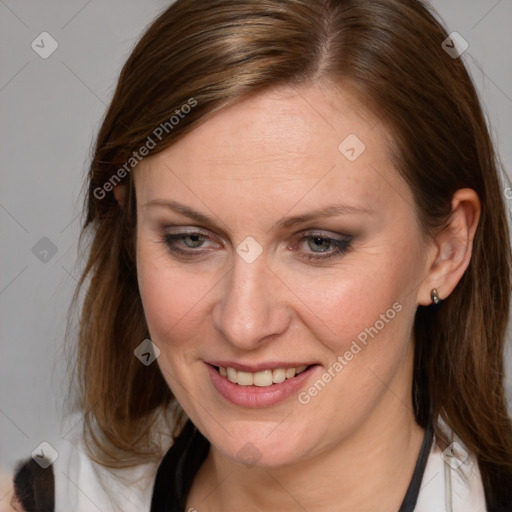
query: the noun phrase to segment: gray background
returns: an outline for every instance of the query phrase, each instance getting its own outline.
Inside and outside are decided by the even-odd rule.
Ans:
[[[11,472],[16,460],[29,455],[42,440],[51,442],[62,434],[60,421],[64,394],[67,388],[63,342],[66,312],[81,266],[76,257],[82,199],[81,191],[93,141],[122,65],[142,30],[169,2],[161,0],[76,0],[26,1],[0,0],[0,113],[1,169],[0,180],[0,339],[0,472]],[[451,31],[458,31],[470,44],[463,57],[469,65],[489,117],[496,143],[507,173],[512,169],[512,65],[511,61],[512,39],[512,0],[437,0],[433,2]],[[45,30],[58,42],[58,48],[48,59],[42,59],[31,47],[32,41]],[[38,243],[48,250],[46,236],[58,251],[54,255],[31,249]]]

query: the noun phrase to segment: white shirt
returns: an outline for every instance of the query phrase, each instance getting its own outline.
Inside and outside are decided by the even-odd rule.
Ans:
[[[480,473],[476,459],[472,454],[468,454],[462,442],[457,440],[455,457],[451,456],[452,450],[448,449],[443,452],[434,440],[422,481],[415,512],[487,512],[485,497]]]

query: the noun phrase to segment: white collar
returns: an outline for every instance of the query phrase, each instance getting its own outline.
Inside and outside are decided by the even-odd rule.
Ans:
[[[422,481],[415,512],[487,512],[484,491],[476,457],[468,452],[464,444],[452,434],[452,443],[443,452],[434,439],[432,447]]]

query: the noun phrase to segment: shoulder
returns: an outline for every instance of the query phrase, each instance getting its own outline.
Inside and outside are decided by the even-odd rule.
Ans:
[[[152,490],[158,462],[142,464],[124,469],[109,469],[93,461],[88,455],[78,432],[51,444],[55,452],[54,461],[44,469],[32,458],[25,459],[18,463],[14,479],[16,497],[25,512],[56,511],[89,512],[93,510],[132,512],[140,512],[150,509]],[[45,505],[33,504],[34,496],[39,496],[40,489],[44,489]]]
[[[20,511],[31,512],[69,511],[80,512],[89,512],[93,509],[108,511],[138,512],[150,509],[152,488],[156,467],[150,464],[139,465],[133,468],[118,470],[108,469],[92,461],[87,455],[81,444],[75,444],[68,440],[61,440],[53,446],[59,456],[49,467],[43,468],[32,457],[19,461],[14,478],[15,496]]]

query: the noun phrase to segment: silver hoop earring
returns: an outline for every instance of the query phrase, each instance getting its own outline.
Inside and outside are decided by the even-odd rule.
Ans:
[[[438,292],[436,288],[435,288],[431,290],[431,298],[434,304],[436,304],[436,305],[440,303],[440,300]]]

